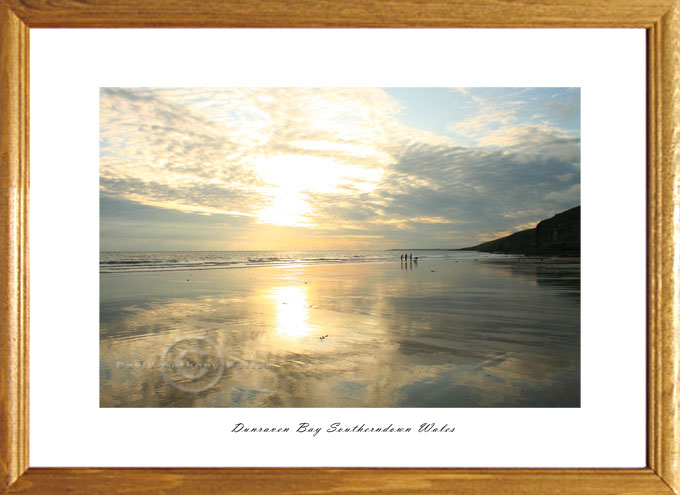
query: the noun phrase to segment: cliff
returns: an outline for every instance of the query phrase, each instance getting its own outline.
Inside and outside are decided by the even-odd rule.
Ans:
[[[538,223],[535,228],[514,233],[502,238],[480,244],[476,246],[460,249],[488,252],[545,256],[567,256],[580,257],[580,205]]]

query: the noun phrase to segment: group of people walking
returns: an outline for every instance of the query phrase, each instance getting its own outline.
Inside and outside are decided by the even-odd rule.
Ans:
[[[410,255],[405,253],[401,255],[400,259],[402,262],[409,261],[413,261],[417,263],[418,259],[417,255],[414,259],[412,253]]]

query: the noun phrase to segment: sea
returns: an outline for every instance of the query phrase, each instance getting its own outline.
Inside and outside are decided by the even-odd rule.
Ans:
[[[384,262],[400,260],[401,254],[406,253],[420,260],[431,259],[450,259],[455,260],[501,258],[512,258],[518,256],[468,251],[434,250],[368,250],[364,251],[352,250],[343,250],[329,251],[324,251],[104,251],[100,252],[100,273],[115,273],[223,269],[229,269],[260,266],[288,266],[339,263]]]

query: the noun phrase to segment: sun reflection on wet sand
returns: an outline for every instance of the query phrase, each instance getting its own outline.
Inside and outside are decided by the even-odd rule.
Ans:
[[[580,314],[578,264],[543,266],[525,262],[500,271],[477,262],[455,263],[429,261],[405,273],[398,264],[378,263],[228,270],[207,270],[195,273],[189,285],[184,274],[169,273],[103,277],[100,310],[100,407],[578,407],[580,400]],[[223,376],[212,388],[191,395],[169,386],[158,366],[150,367],[139,363],[159,363],[170,346],[187,338],[208,340],[220,348],[225,360]],[[539,283],[527,283],[527,278],[539,279]]]
[[[307,336],[312,330],[309,320],[309,305],[307,301],[307,290],[305,286],[289,286],[285,287],[277,287],[273,289],[271,295],[276,305],[276,330],[280,333],[292,338],[299,338]]]

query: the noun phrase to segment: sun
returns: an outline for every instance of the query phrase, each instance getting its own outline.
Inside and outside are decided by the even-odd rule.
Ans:
[[[271,204],[258,212],[257,217],[260,223],[266,223],[278,226],[283,226],[302,227],[310,225],[310,220],[307,216],[310,212],[310,206],[304,197],[302,192],[280,188],[276,188],[281,190],[273,192],[275,195]]]
[[[313,227],[313,207],[309,199],[309,193],[333,193],[350,194],[349,190],[338,187],[351,185],[362,192],[372,191],[382,174],[382,170],[374,170],[348,164],[341,164],[330,158],[311,155],[279,155],[260,156],[255,162],[255,170],[265,183],[260,192],[271,199],[256,214],[258,221],[279,226]]]

